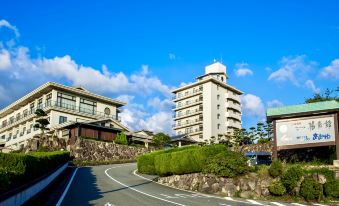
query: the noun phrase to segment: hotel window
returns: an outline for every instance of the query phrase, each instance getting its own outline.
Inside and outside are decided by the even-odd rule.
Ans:
[[[110,109],[107,107],[106,107],[104,111],[105,115],[110,115],[111,113]]]
[[[61,124],[65,122],[67,122],[67,117],[61,116],[59,116],[59,124]]]
[[[220,124],[219,125],[218,123],[217,128],[220,129]]]
[[[1,139],[5,139],[5,135],[2,135]]]
[[[39,109],[43,109],[43,100],[41,97],[38,101],[37,108]]]
[[[217,108],[218,109],[220,109],[220,105],[218,103]]]
[[[48,94],[46,96],[46,106],[51,106],[52,94],[52,93]]]
[[[178,102],[178,107],[181,107],[182,105],[182,103],[180,102]]]
[[[220,95],[218,94],[217,96],[217,100],[219,100],[220,99]]]
[[[10,116],[9,123],[10,124],[14,123],[14,116],[12,116],[11,118]]]
[[[63,108],[75,110],[76,106],[76,97],[74,96],[63,93],[58,92],[57,97],[57,104],[58,106]]]
[[[181,120],[178,120],[178,121],[177,125],[180,126],[181,126]]]
[[[186,115],[189,115],[190,114],[190,110],[186,110]]]
[[[34,106],[35,106],[34,102],[30,104],[30,113],[34,113]]]
[[[16,121],[20,120],[21,115],[20,114],[19,112],[16,116]]]
[[[181,98],[182,97],[182,93],[181,92],[177,94],[179,95],[176,97]]]
[[[219,85],[217,85],[217,90],[219,90]]]
[[[23,117],[26,117],[28,114],[28,110],[26,108],[23,112]]]
[[[8,126],[7,125],[7,120],[4,120],[2,123],[2,127]]]
[[[217,114],[217,119],[220,119],[220,114]]]
[[[9,141],[12,137],[12,133],[9,133],[8,139]]]
[[[225,78],[221,77],[221,81],[224,81],[224,79]]]
[[[92,114],[96,114],[96,110],[97,104],[96,102],[84,99],[81,99],[80,102],[80,112],[83,112]]]

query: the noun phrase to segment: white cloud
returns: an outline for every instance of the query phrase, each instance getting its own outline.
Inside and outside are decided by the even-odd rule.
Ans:
[[[0,70],[4,70],[9,68],[10,66],[11,68],[11,60],[10,53],[6,50],[0,50]]]
[[[316,87],[313,81],[311,80],[307,80],[305,83],[306,88],[310,89],[315,93],[320,93],[320,89]]]
[[[300,55],[302,56],[290,57],[283,57],[281,61],[280,60],[280,65],[281,65],[279,69],[270,74],[268,80],[270,80],[278,82],[290,82],[296,86],[301,86],[301,83],[304,82],[308,75],[313,69],[316,64],[316,62],[311,61],[307,61],[305,55]]]
[[[148,130],[158,132],[164,132],[170,135],[173,135],[172,124],[172,114],[169,112],[158,112],[153,115],[145,120],[146,121],[142,121],[142,125],[141,123],[142,128],[146,128]]]
[[[271,100],[273,101],[269,101],[268,100],[267,105],[268,108],[281,107],[285,105],[281,102],[282,101],[277,100]]]
[[[247,67],[250,66],[246,63],[238,63],[235,65],[237,69],[235,70],[236,76],[240,77],[243,76],[253,75],[253,71]]]
[[[129,95],[121,95],[117,97],[116,98],[116,99],[126,103],[128,104],[129,103],[135,98],[135,96]]]
[[[332,61],[330,65],[324,68],[323,69],[320,73],[320,76],[326,78],[328,78],[339,79],[339,59],[336,59]]]
[[[241,97],[242,109],[245,115],[250,116],[260,117],[264,117],[265,115],[265,108],[263,103],[260,97],[256,96],[252,94],[246,94]]]
[[[19,37],[20,35],[20,34],[17,28],[9,23],[9,22],[3,19],[1,20],[0,21],[0,28],[3,27],[5,27],[13,31],[14,32],[16,37]]]
[[[169,53],[168,55],[170,60],[175,60],[176,59],[176,55],[173,53]]]
[[[175,104],[169,99],[163,99],[162,101],[159,97],[155,97],[153,98],[148,100],[148,105],[156,109],[157,110],[161,111],[162,110],[169,111],[171,110],[171,106]]]

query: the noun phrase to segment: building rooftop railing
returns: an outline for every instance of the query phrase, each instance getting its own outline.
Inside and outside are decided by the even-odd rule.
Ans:
[[[47,110],[51,108],[59,108],[73,111],[74,112],[83,114],[88,115],[92,115],[101,117],[106,118],[111,118],[118,121],[122,121],[120,117],[115,115],[108,115],[102,112],[81,107],[78,107],[74,105],[62,103],[54,101],[48,101],[44,104],[38,105],[37,108],[32,108],[28,111],[27,112],[22,114],[23,115],[17,115],[16,118],[9,118],[8,122],[5,124],[2,123],[0,126],[0,130],[11,126],[16,124],[16,123],[20,122],[24,119],[26,119],[30,118],[34,116],[37,109],[40,109]]]

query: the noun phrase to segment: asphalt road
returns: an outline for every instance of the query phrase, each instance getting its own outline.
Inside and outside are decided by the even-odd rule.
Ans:
[[[171,205],[195,205],[199,206],[222,205],[230,206],[243,205],[269,205],[282,206],[286,205],[303,206],[300,204],[294,203],[290,204],[274,202],[268,202],[249,200],[237,198],[225,198],[201,194],[199,193],[184,191],[164,186],[153,182],[144,178],[151,178],[153,177],[143,175],[142,177],[135,172],[136,168],[136,164],[122,164],[120,165],[113,165],[89,167],[83,167],[78,169],[71,184],[70,183],[69,189],[62,200],[61,205],[68,206],[82,205],[122,206],[148,206]]]

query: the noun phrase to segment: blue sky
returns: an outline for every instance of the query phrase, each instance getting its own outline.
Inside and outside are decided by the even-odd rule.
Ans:
[[[222,60],[226,66],[230,84],[244,91],[243,100],[243,125],[248,128],[264,117],[266,107],[301,103],[315,92],[322,92],[327,88],[334,88],[339,85],[339,1],[197,1],[192,2],[174,1],[80,1],[29,1],[2,1],[0,11],[0,107],[3,107],[46,81],[54,81],[70,85],[81,85],[92,91],[129,102],[123,113],[123,121],[132,128],[171,132],[170,90],[184,83],[192,82],[196,76],[203,74],[205,65],[212,63],[213,59]]]

